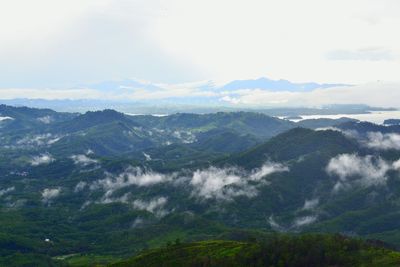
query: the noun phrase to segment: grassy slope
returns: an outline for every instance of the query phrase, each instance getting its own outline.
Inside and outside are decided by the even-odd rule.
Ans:
[[[176,244],[168,246],[164,248],[147,251],[131,259],[112,264],[113,267],[158,266],[170,267],[190,266],[300,266],[400,266],[400,253],[392,251],[372,243],[354,239],[350,239],[339,235],[312,235],[290,236],[281,235],[262,242],[210,241],[206,241],[187,244]]]

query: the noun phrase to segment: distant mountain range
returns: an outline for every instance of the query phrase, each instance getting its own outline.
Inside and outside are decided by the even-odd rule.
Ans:
[[[317,89],[321,89],[333,87],[346,86],[351,86],[348,84],[321,84],[312,82],[306,83],[294,83],[287,80],[274,80],[263,77],[258,79],[240,80],[236,80],[228,83],[219,88],[221,90],[225,90],[232,91],[230,90],[253,89],[258,89],[274,91],[309,91]]]
[[[306,91],[342,86],[352,86],[348,84],[322,84],[313,82],[301,83],[297,83],[282,79],[278,80],[274,80],[264,77],[256,79],[240,80],[235,80],[221,86],[217,85],[212,81],[208,81],[197,83],[191,83],[179,85],[177,86],[186,87],[198,88],[204,91],[213,90],[226,90],[230,91],[234,90],[251,89],[258,89],[274,91]],[[100,90],[126,90],[133,89],[158,90],[165,90],[168,85],[147,82],[130,79],[124,79],[126,80],[114,81],[107,81],[95,84],[83,85],[87,87]]]
[[[0,99],[0,104],[19,106],[26,106],[38,108],[49,108],[61,112],[80,112],[93,111],[107,109],[112,109],[129,114],[163,115],[172,114],[183,112],[201,114],[219,112],[234,112],[241,111],[261,113],[272,116],[289,117],[293,118],[305,115],[326,115],[349,114],[366,114],[372,111],[392,111],[397,109],[387,108],[373,107],[366,105],[355,104],[343,105],[328,105],[320,108],[304,107],[284,107],[274,108],[270,107],[262,108],[255,108],[225,105],[218,101],[218,104],[212,101],[208,102],[203,98],[204,102],[193,104],[181,103],[177,103],[165,101],[152,101],[148,102],[125,100],[117,100],[77,99],[79,100],[63,99],[50,100],[44,99],[32,99],[22,98],[20,99]]]
[[[86,84],[78,84],[69,88],[53,88],[52,90],[58,91],[57,95],[65,95],[65,99],[60,98],[44,100],[39,98],[32,99],[28,97],[16,99],[0,99],[0,103],[14,105],[22,105],[41,108],[51,108],[61,111],[87,111],[87,110],[111,108],[126,112],[137,113],[144,113],[148,114],[148,110],[153,110],[155,106],[165,113],[173,113],[181,111],[194,112],[235,111],[252,108],[232,103],[231,99],[237,97],[243,90],[259,90],[271,92],[309,92],[313,90],[331,88],[333,87],[352,86],[344,84],[325,84],[312,82],[300,83],[293,82],[286,80],[274,80],[264,77],[258,79],[236,80],[223,84],[218,84],[213,81],[207,81],[178,84],[168,84],[148,82],[135,79],[127,79]],[[83,91],[81,100],[77,92]],[[36,95],[40,95],[40,89],[31,89],[39,91]],[[47,99],[47,95],[42,97]],[[73,97],[69,97],[72,93]]]

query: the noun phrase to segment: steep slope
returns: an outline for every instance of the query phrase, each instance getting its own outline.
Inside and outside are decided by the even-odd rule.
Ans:
[[[340,153],[348,153],[356,151],[359,148],[356,142],[347,138],[340,132],[328,130],[326,131],[317,131],[301,128],[295,128],[279,135],[273,138],[267,142],[245,152],[233,156],[227,160],[227,163],[239,165],[248,168],[252,168],[260,166],[264,161],[268,159],[276,161],[284,161],[295,160],[313,153],[317,153],[321,156],[328,158],[332,157]]]

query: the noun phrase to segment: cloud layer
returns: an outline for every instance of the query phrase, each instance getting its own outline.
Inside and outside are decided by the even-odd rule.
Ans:
[[[386,183],[387,177],[387,172],[391,170],[398,170],[400,161],[388,162],[379,157],[376,157],[369,155],[363,157],[356,154],[343,154],[331,159],[326,168],[326,170],[329,175],[338,177],[339,179],[336,183],[333,190],[338,191],[342,189],[347,189],[354,185],[363,186],[381,185]]]
[[[179,187],[188,192],[191,196],[201,200],[211,199],[229,201],[238,196],[254,197],[258,192],[258,187],[269,183],[264,178],[274,173],[289,171],[288,167],[280,163],[266,162],[263,166],[248,172],[236,167],[224,168],[210,167],[206,169],[197,170],[190,173],[185,172],[179,173],[163,174],[137,167],[129,167],[123,172],[117,175],[106,174],[106,178],[95,181],[89,185],[91,191],[101,190],[105,193],[99,201],[103,203],[118,202],[127,203],[130,196],[126,194],[121,197],[114,197],[114,193],[123,188],[131,186],[142,187],[147,187],[162,183],[166,183],[170,186],[175,187]],[[75,186],[75,192],[79,192],[88,185],[82,181]]]
[[[176,97],[209,96],[217,97],[223,104],[262,105],[269,104],[306,105],[318,105],[332,103],[361,103],[383,106],[398,106],[398,85],[378,84],[356,87],[343,94],[345,89],[319,91],[311,93],[267,92],[260,90],[244,90],[231,93],[204,92],[181,85],[188,82],[206,80],[226,81],[267,76],[275,79],[358,84],[373,81],[398,81],[398,70],[400,66],[400,39],[391,29],[400,28],[400,6],[397,0],[362,0],[326,2],[315,0],[306,0],[299,2],[289,0],[275,1],[250,0],[246,1],[189,1],[171,0],[167,3],[159,0],[140,1],[136,0],[126,1],[104,0],[100,1],[82,0],[36,1],[21,0],[17,1],[3,1],[0,11],[0,48],[1,98],[17,98],[29,96],[33,98],[90,98],[134,100],[172,98]],[[160,90],[150,92],[143,87],[132,91],[127,88],[120,88],[118,96],[94,90],[86,84],[98,81],[127,79],[132,77],[171,84],[180,84],[180,86],[165,86]],[[221,21],[221,11],[225,17]]]

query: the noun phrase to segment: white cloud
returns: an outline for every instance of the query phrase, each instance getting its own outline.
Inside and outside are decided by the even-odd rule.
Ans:
[[[136,200],[132,202],[132,204],[135,209],[144,210],[155,214],[156,216],[160,217],[164,216],[168,213],[164,208],[167,202],[167,198],[165,197],[157,197],[159,198],[154,198],[148,201],[142,200]]]
[[[0,33],[2,40],[0,47],[2,62],[1,71],[7,79],[3,83],[16,84],[20,76],[32,83],[65,83],[72,80],[79,82],[120,77],[140,77],[146,79],[165,80],[169,77],[188,80],[207,78],[224,80],[250,78],[268,75],[274,78],[286,78],[301,81],[309,80],[356,83],[368,80],[398,80],[399,60],[395,57],[399,53],[400,39],[392,30],[400,27],[400,8],[397,0],[354,0],[350,3],[344,0],[330,1],[307,0],[301,1],[290,0],[274,1],[251,0],[247,1],[212,0],[194,1],[171,0],[166,2],[157,0],[139,1],[98,0],[41,1],[16,0],[2,2],[0,10]],[[332,50],[335,58],[371,59],[388,57],[383,51],[388,51],[395,58],[391,61],[331,60],[325,57]],[[372,48],[379,51],[363,52]]]
[[[328,130],[340,132],[344,135],[349,138],[357,139],[361,139],[362,138],[358,131],[354,130],[343,130],[336,127],[321,127],[323,128],[318,128],[314,130],[317,131],[326,131]]]
[[[292,223],[286,226],[284,226],[275,221],[273,214],[267,219],[268,223],[274,231],[285,232],[292,230],[297,230],[302,227],[309,225],[316,222],[318,220],[318,216],[314,215],[305,216],[296,218],[295,217]]]
[[[127,193],[119,197],[111,197],[107,195],[102,196],[104,197],[97,203],[107,204],[112,203],[129,203],[130,193]]]
[[[74,162],[74,164],[83,166],[87,166],[88,165],[97,163],[98,161],[94,159],[90,158],[87,156],[83,154],[80,154],[76,155],[72,155],[71,158]]]
[[[294,227],[301,227],[314,223],[318,219],[317,216],[306,216],[304,217],[296,218],[293,224]]]
[[[0,69],[7,79],[1,82],[8,84],[32,84],[47,87],[46,83],[55,84],[60,86],[70,85],[73,80],[79,83],[104,79],[124,78],[136,76],[146,79],[153,77],[157,80],[177,79],[181,75],[187,74],[189,79],[193,77],[190,70],[196,68],[174,58],[160,48],[158,43],[150,36],[151,26],[161,13],[163,8],[159,0],[150,0],[145,3],[138,0],[125,1],[107,0],[91,1],[93,0],[73,1],[60,0],[57,4],[47,0],[41,0],[33,5],[30,1],[22,0],[17,0],[15,4],[10,2],[2,4],[0,11],[0,25],[13,25],[8,27],[0,26],[0,34],[4,41],[0,43],[0,55],[3,63]],[[22,81],[17,81],[17,72],[26,78]],[[36,66],[40,61],[40,69]],[[103,53],[106,49],[110,53]]]
[[[96,181],[90,185],[90,190],[95,190],[100,188],[104,190],[106,198],[110,197],[114,192],[122,188],[133,185],[138,186],[149,186],[161,183],[171,181],[175,175],[166,175],[158,173],[148,170],[144,170],[138,167],[129,167],[123,172],[117,176],[113,176],[109,174],[107,178]]]
[[[144,210],[154,214],[154,215],[158,217],[162,217],[169,213],[165,208],[164,208],[168,201],[167,197],[156,197],[152,199],[148,200],[137,199],[132,201],[131,199],[132,197],[130,193],[127,193],[119,197],[104,197],[99,201],[95,203],[107,204],[112,203],[120,203],[129,204],[135,209],[140,210]],[[140,220],[134,222],[133,227],[143,223],[143,219],[138,219]],[[82,207],[83,208],[91,203],[89,202]]]
[[[75,194],[76,193],[82,191],[87,185],[87,183],[83,181],[79,181],[81,182],[77,183],[74,189]]]
[[[13,120],[13,118],[8,116],[0,116],[0,122],[4,120]]]
[[[145,220],[139,217],[140,218],[136,218],[133,222],[131,226],[131,228],[139,228],[141,227],[145,224]]]
[[[105,204],[114,203],[122,203],[131,205],[135,209],[140,210],[144,210],[154,214],[154,215],[158,217],[162,217],[169,213],[164,207],[167,203],[168,199],[165,197],[156,197],[152,199],[148,200],[137,199],[132,201],[132,197],[131,193],[126,193],[119,197],[112,197],[104,195],[101,200],[96,202],[97,203]],[[89,204],[89,203],[81,207],[83,208]]]
[[[319,203],[319,199],[317,198],[315,199],[307,200],[306,198],[304,205],[302,209],[305,210],[311,210],[315,209],[318,205]]]
[[[21,148],[30,148],[34,146],[49,146],[55,143],[60,140],[62,136],[56,135],[54,135],[50,133],[46,133],[44,134],[32,135],[28,135],[23,138],[18,140],[16,143],[17,146]]]
[[[143,156],[144,156],[146,161],[151,161],[152,159],[150,155],[144,152],[143,151]]]
[[[396,161],[393,163],[393,168],[398,171],[400,171],[400,159]]]
[[[168,182],[175,186],[181,186],[189,183],[192,196],[204,199],[230,200],[237,196],[241,196],[254,197],[258,192],[257,187],[269,183],[264,178],[272,173],[289,171],[288,167],[278,163],[267,162],[261,167],[247,172],[236,167],[226,168],[220,168],[212,167],[201,170],[196,170],[188,176],[184,173],[161,174],[150,170],[144,170],[138,167],[130,167],[117,176],[108,174],[106,178],[95,181],[90,186],[91,191],[100,189],[105,191],[102,201],[106,200],[114,201],[112,195],[118,190],[130,186],[136,186],[143,187],[152,186],[156,184]]]
[[[15,189],[15,187],[13,186],[11,187],[9,187],[4,189],[0,189],[0,197],[4,196],[4,195],[9,193],[10,192],[14,191]]]
[[[34,156],[31,160],[30,163],[32,166],[36,166],[44,164],[48,164],[56,160],[50,154],[46,153],[47,154],[42,154],[38,156]]]
[[[192,143],[196,141],[196,136],[190,131],[179,131],[177,130],[173,132],[172,135],[173,136],[178,139],[182,141],[182,142],[187,144]]]
[[[37,88],[12,88],[0,88],[1,95],[1,99],[5,99],[26,98],[27,95],[31,99],[44,99],[48,100],[57,99],[108,99],[106,98],[113,99],[118,98],[110,94],[105,94],[93,89],[84,88],[80,89],[63,89]]]
[[[45,116],[37,118],[37,120],[45,124],[50,124],[53,120],[51,116]]]
[[[396,82],[381,82],[377,81],[353,86],[337,87],[318,89],[308,92],[271,91],[256,89],[246,89],[227,92],[223,92],[227,97],[221,96],[221,100],[237,105],[260,106],[264,105],[277,106],[320,106],[332,104],[349,104],[360,103],[373,106],[392,107],[399,107],[399,103],[395,100],[400,98],[400,90],[398,90],[400,83]]]
[[[335,87],[319,89],[307,92],[276,91],[260,89],[242,89],[227,91],[219,91],[208,88],[198,87],[180,88],[181,84],[161,85],[166,86],[158,90],[138,89],[125,91],[113,90],[102,91],[88,88],[72,89],[41,89],[43,88],[31,89],[18,88],[10,89],[0,89],[1,93],[3,99],[21,98],[27,95],[34,99],[38,98],[49,99],[90,99],[111,100],[150,101],[166,99],[176,99],[181,101],[188,97],[194,98],[197,97],[203,100],[211,99],[222,105],[232,105],[238,107],[296,107],[300,106],[317,107],[332,104],[366,104],[371,106],[388,107],[400,107],[397,99],[400,98],[399,82],[385,82],[378,81],[351,86]],[[185,138],[190,142],[195,139],[190,132],[175,132],[176,138],[182,138],[181,133],[185,134]]]
[[[48,203],[55,198],[58,197],[61,191],[61,189],[59,188],[45,188],[41,193],[42,197],[42,201],[46,203]]]
[[[368,186],[385,184],[387,179],[386,173],[390,170],[397,169],[397,162],[393,163],[387,162],[381,158],[368,155],[364,157],[354,154],[341,154],[336,157],[331,159],[326,168],[327,173],[332,176],[340,177],[334,187],[334,191],[340,191],[338,190],[349,188],[354,185],[363,186]]]
[[[362,145],[372,149],[381,150],[389,150],[391,149],[396,150],[400,150],[400,134],[396,133],[369,132],[368,131],[365,137],[355,130],[344,130],[334,127],[327,127],[325,128],[319,128],[315,130],[319,131],[328,130],[338,131],[342,133],[347,137],[355,139]]]
[[[275,220],[273,215],[271,215],[268,219],[267,221],[269,225],[270,225],[272,229],[276,231],[283,232],[287,231],[287,230],[283,225],[282,227],[279,223],[278,224]]]
[[[366,48],[354,50],[339,50],[329,51],[326,55],[328,59],[333,60],[350,60],[373,61],[388,61],[395,60],[396,56],[390,50],[379,47],[369,47],[371,48]]]
[[[10,202],[6,204],[8,208],[16,209],[20,208],[26,204],[27,202],[27,200],[25,199],[19,199],[14,202]]]
[[[267,163],[263,164],[261,168],[253,170],[253,171],[250,176],[249,179],[254,181],[258,181],[267,176],[273,173],[289,171],[289,168],[283,164],[271,162],[265,162]]]
[[[277,163],[266,162],[261,168],[253,170],[252,172],[248,173],[233,167],[221,169],[222,168],[211,167],[207,169],[194,171],[189,183],[193,186],[193,195],[201,198],[208,199],[212,198],[222,200],[230,200],[235,197],[240,196],[254,197],[258,193],[256,185],[249,183],[252,181],[263,184],[266,181],[261,181],[261,179],[273,173],[288,171],[288,167]]]
[[[296,1],[290,0],[278,1],[261,1],[257,0],[241,2],[207,0],[195,3],[191,1],[170,3],[167,14],[159,20],[154,34],[164,49],[180,58],[189,58],[205,69],[209,69],[214,74],[225,79],[261,76],[266,73],[276,78],[288,77],[297,80],[311,80],[316,78],[320,81],[326,80],[352,83],[369,79],[398,79],[392,66],[398,66],[399,62],[374,61],[370,62],[350,61],[333,61],[326,58],[326,53],[333,50],[362,50],[378,46],[385,50],[396,50],[392,53],[398,53],[400,40],[392,34],[393,25],[400,25],[399,16],[392,13],[399,10],[399,5],[392,0],[378,5],[373,1],[356,0],[349,3],[343,0],[332,2],[323,2],[316,0]],[[365,22],[364,17],[379,17],[374,25]],[[224,20],[220,20],[222,10],[224,10]],[[218,40],[218,42],[208,42],[204,40]],[[241,64],[231,64],[232,60],[236,62]],[[222,39],[220,32],[225,33]],[[206,15],[207,21],[202,20]],[[355,39],[354,32],[358,33]],[[378,67],[385,69],[386,73]],[[388,13],[394,14],[388,17]],[[380,14],[376,15],[378,9]]]
[[[367,134],[367,140],[365,141],[365,145],[371,148],[381,150],[387,150],[391,149],[400,150],[400,134],[394,133],[388,133],[384,134],[380,132],[370,132],[368,133]]]
[[[241,190],[235,191],[226,187],[230,185],[235,185],[242,186],[245,181],[242,178],[242,177],[236,174],[234,169],[219,169],[215,167],[211,167],[206,170],[198,170],[194,172],[192,178],[190,182],[194,189],[194,194],[206,198],[217,198],[221,199],[230,198],[234,196],[242,195],[253,196],[255,195],[255,188],[249,188],[249,191],[245,191]]]

